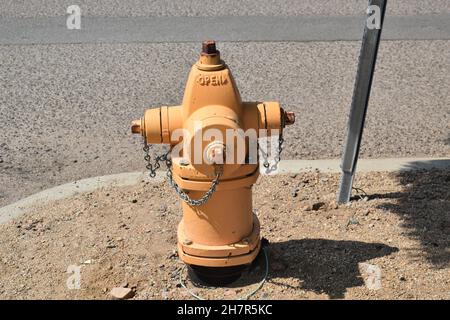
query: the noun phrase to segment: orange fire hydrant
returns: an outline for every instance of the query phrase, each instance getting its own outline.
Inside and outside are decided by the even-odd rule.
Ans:
[[[178,106],[164,106],[146,110],[143,118],[132,123],[132,132],[141,134],[145,140],[146,161],[149,161],[148,144],[169,144],[172,152],[181,143],[178,153],[169,158],[168,154],[158,160],[166,160],[169,182],[182,199],[183,217],[178,227],[178,255],[187,264],[197,277],[210,283],[223,283],[231,281],[239,277],[241,270],[255,259],[260,249],[260,227],[258,219],[252,210],[252,187],[259,175],[259,161],[250,162],[249,155],[250,146],[264,131],[266,135],[281,134],[285,125],[293,124],[295,120],[294,114],[283,110],[277,102],[243,102],[229,68],[220,58],[220,54],[213,41],[205,41],[199,60],[192,68],[187,83],[182,104]],[[227,132],[246,132],[253,130],[257,134],[244,138],[244,147],[239,149],[239,134],[232,136]],[[206,140],[200,133],[200,140],[198,144],[199,132],[214,132]],[[199,153],[195,146],[200,146],[200,162],[196,157]],[[236,154],[245,160],[238,162],[235,156]],[[154,169],[150,163],[147,168]]]

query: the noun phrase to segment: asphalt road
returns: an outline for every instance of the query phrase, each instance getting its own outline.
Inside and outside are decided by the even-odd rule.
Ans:
[[[178,104],[181,100],[188,71],[197,58],[200,44],[195,42],[179,43],[160,42],[130,43],[94,43],[0,44],[0,185],[0,206],[45,188],[81,178],[144,169],[140,139],[129,133],[130,120],[140,117],[145,109],[152,106]],[[227,42],[218,44],[224,59],[231,67],[244,100],[279,100],[285,108],[296,112],[298,121],[286,134],[284,158],[324,159],[340,158],[360,46],[360,41],[300,41],[290,42]],[[406,40],[382,41],[361,153],[364,158],[450,156],[450,42],[446,40]],[[255,15],[295,16],[310,15],[351,16],[364,11],[365,1],[302,1],[282,2],[264,1],[257,7],[238,1],[223,1],[202,6],[196,1],[176,5],[172,0],[160,6],[129,1],[141,6],[127,7],[124,1],[101,1],[88,3],[79,1],[92,16],[210,16]],[[14,16],[16,22],[26,17],[58,16],[65,1],[35,1],[31,2],[3,1],[0,5],[0,24]],[[390,1],[391,16],[435,14],[450,14],[450,1],[409,1]],[[332,8],[328,3],[343,4]]]
[[[181,1],[161,0],[58,0],[3,0],[0,4],[0,17],[24,17],[57,16],[65,15],[66,9],[69,5],[78,4],[85,16],[129,17],[156,16],[301,16],[305,15],[316,16],[347,16],[363,14],[367,6],[368,0],[244,0],[185,0]],[[450,13],[450,0],[390,0],[388,4],[388,14],[402,16],[440,14]]]

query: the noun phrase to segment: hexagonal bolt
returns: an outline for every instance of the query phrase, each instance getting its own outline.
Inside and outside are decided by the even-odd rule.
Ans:
[[[204,54],[208,54],[208,55],[212,54],[216,54],[218,53],[216,48],[216,44],[215,41],[211,40],[206,40],[208,41],[203,41],[202,46],[202,53]]]
[[[179,162],[179,165],[182,166],[186,166],[190,165],[190,163],[188,159],[182,158],[181,158]]]

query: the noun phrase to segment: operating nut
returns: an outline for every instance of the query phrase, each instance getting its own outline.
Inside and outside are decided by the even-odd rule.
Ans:
[[[202,54],[217,54],[218,52],[216,48],[216,46],[215,41],[211,40],[207,40],[202,43]]]

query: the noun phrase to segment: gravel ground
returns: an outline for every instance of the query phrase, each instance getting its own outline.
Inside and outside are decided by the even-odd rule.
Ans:
[[[255,187],[255,209],[262,225],[262,235],[269,241],[268,250],[270,269],[268,281],[253,299],[450,299],[450,171],[433,171],[432,172],[359,174],[355,183],[360,190],[351,205],[337,206],[334,200],[339,176],[317,172],[286,176],[262,177]],[[27,215],[0,226],[0,299],[108,299],[110,288],[118,286],[127,286],[136,292],[134,299],[188,299],[192,297],[179,285],[179,273],[183,266],[174,253],[176,238],[176,223],[180,218],[179,203],[165,183],[158,185],[144,182],[133,187],[104,189],[35,208]],[[226,288],[209,288],[195,287],[188,281],[187,285],[198,294],[206,298],[233,299],[247,294],[255,289],[265,270],[263,258],[236,283]],[[70,275],[66,271],[69,265],[81,266],[81,290],[68,290],[65,283]],[[381,279],[380,288],[371,286],[370,270],[380,270]]]
[[[162,0],[149,1],[145,0],[78,0],[77,3],[80,7],[84,15],[94,16],[200,16],[233,15],[237,16],[256,15],[286,16],[307,15],[316,15],[329,16],[362,14],[367,6],[368,0],[299,0],[217,0],[213,1],[191,0],[178,1]],[[0,17],[19,17],[58,16],[65,15],[66,8],[75,3],[70,0],[5,0],[0,3]],[[409,15],[450,13],[450,0],[395,0],[388,3],[388,13],[392,15]]]
[[[139,118],[147,107],[180,104],[189,68],[198,56],[198,44],[116,44],[9,46],[0,46],[0,123],[0,205],[5,205],[44,188],[87,177],[143,169],[140,137],[131,136],[129,126],[131,120]],[[340,157],[360,46],[359,42],[340,42],[312,43],[219,43],[224,58],[232,69],[244,100],[279,100],[287,109],[297,112],[297,123],[286,132],[284,158],[320,159]],[[361,154],[365,158],[429,156],[446,156],[450,154],[449,136],[450,130],[450,97],[447,92],[450,85],[450,41],[396,41],[382,43]]]

